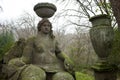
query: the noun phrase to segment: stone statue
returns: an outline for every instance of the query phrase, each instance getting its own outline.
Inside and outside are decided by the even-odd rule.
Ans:
[[[47,18],[43,18],[38,24],[37,28],[38,30],[38,32],[36,36],[27,40],[25,43],[24,49],[23,49],[21,57],[18,57],[12,58],[9,60],[5,59],[5,60],[7,64],[7,70],[8,80],[74,80],[73,76],[70,73],[66,72],[64,65],[64,58],[61,53],[61,50],[59,49],[59,45],[54,36],[52,30],[52,25],[48,19]]]
[[[6,79],[9,75],[9,73],[14,72],[14,68],[12,71],[8,66],[9,61],[15,58],[20,58],[22,56],[24,45],[25,47],[25,39],[23,38],[21,38],[17,41],[16,42],[6,54],[4,55],[2,67],[2,71],[1,71],[3,76],[1,76],[5,78],[5,80],[6,80]],[[9,69],[11,70],[8,70]]]

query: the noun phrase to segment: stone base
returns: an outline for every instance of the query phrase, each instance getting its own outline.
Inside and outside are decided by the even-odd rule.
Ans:
[[[95,71],[94,73],[95,77],[95,80],[117,80],[117,77],[116,72],[111,71],[105,72],[101,71],[103,72],[99,72]]]
[[[98,62],[100,63],[96,63],[93,67],[92,65],[92,68],[94,71],[95,80],[117,80],[117,67],[109,64],[106,62]]]

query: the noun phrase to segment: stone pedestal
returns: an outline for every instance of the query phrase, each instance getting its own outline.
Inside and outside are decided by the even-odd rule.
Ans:
[[[95,78],[95,80],[116,80],[117,79],[116,72],[112,71],[96,71],[94,72]]]
[[[94,71],[95,80],[117,80],[117,74],[116,76],[117,71],[116,73],[117,67],[110,65],[109,64],[100,62],[101,63],[97,63],[93,66],[92,67],[92,68]]]

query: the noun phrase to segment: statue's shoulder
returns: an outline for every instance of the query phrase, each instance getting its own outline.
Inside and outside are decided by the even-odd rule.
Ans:
[[[32,37],[31,37],[26,40],[28,42],[29,41],[33,41],[37,38],[34,36]]]
[[[34,36],[35,37],[31,37],[26,40],[26,44],[33,44],[35,41],[36,37]]]

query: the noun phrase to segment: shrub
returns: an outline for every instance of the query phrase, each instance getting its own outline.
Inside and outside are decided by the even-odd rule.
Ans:
[[[0,36],[0,62],[2,60],[3,56],[10,48],[13,44],[14,42],[14,37],[12,32],[4,31],[6,32],[1,33]]]

